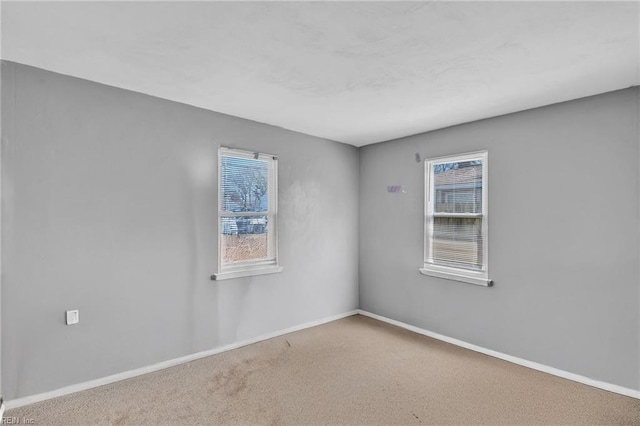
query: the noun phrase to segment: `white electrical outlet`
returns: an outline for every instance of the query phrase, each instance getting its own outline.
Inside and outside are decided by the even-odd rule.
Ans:
[[[79,323],[79,310],[69,310],[71,311],[66,311],[66,323],[67,325],[71,325]]]

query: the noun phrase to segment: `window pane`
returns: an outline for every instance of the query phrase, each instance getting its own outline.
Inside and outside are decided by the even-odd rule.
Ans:
[[[220,179],[220,194],[221,210],[232,212],[250,211],[261,212],[268,212],[268,164],[266,161],[229,156],[222,156]]]
[[[437,217],[433,217],[433,224],[434,226],[432,258],[433,263],[449,266],[458,267],[468,269],[482,269],[483,259],[482,218]]]
[[[267,215],[222,217],[220,225],[222,242],[221,246],[222,264],[235,263],[268,259],[269,253],[269,239],[268,224],[269,220]]]
[[[482,160],[474,160],[470,161],[438,164],[434,165],[434,212],[439,213],[482,213]]]

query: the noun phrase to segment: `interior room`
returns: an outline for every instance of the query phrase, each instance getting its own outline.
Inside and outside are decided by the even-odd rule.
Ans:
[[[6,421],[30,424],[640,424],[640,3],[635,1],[503,2],[270,2],[113,2],[1,1],[1,178],[0,389]]]

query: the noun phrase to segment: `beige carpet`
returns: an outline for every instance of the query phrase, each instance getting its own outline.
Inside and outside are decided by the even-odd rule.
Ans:
[[[463,349],[361,316],[348,318],[139,377],[8,411],[6,415],[33,420],[34,425],[109,424],[121,425],[265,424],[561,424],[640,425],[640,401],[572,382]]]

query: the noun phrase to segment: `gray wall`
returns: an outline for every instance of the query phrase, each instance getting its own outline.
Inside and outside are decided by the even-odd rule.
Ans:
[[[492,349],[629,388],[640,389],[639,164],[638,89],[631,89],[450,128],[361,149],[4,61],[2,65],[2,374],[4,398],[13,399],[101,377],[235,342],[347,311],[357,307]],[[486,288],[419,275],[423,255],[423,164],[415,162],[415,152],[425,157],[459,153],[489,149],[490,219],[490,275],[496,286]],[[208,279],[216,267],[216,184],[217,148],[220,144],[279,154],[280,259],[285,271],[279,274],[217,282]],[[63,325],[66,309],[80,309],[81,323],[75,327]],[[405,185],[406,194],[386,193],[386,185]]]
[[[360,303],[362,309],[501,352],[629,388],[640,389],[639,244],[639,177],[638,88],[634,88],[440,130],[399,140],[362,147],[360,154]],[[423,263],[423,164],[415,162],[415,152],[424,158],[482,150],[489,151],[489,273],[496,286],[488,288],[420,275],[417,268]],[[386,193],[386,185],[405,185],[406,194]]]
[[[10,399],[35,394],[228,344],[352,310],[358,307],[357,257],[358,183],[358,151],[354,147],[4,61],[2,67],[2,225],[4,233],[2,240],[2,372],[4,397]],[[216,270],[217,149],[220,144],[279,155],[280,261],[285,270],[279,274],[215,282],[208,277]],[[64,326],[64,310],[80,309],[80,325]]]

